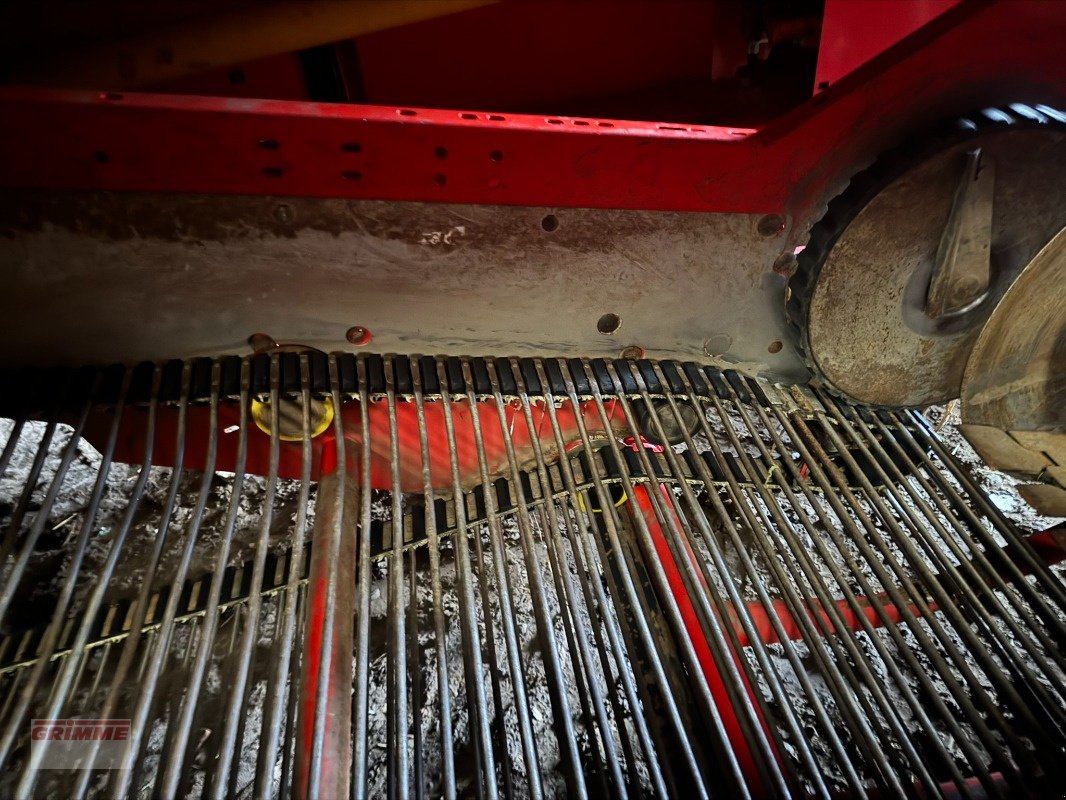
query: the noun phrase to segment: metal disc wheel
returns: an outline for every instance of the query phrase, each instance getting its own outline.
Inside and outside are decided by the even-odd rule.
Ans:
[[[868,405],[916,408],[958,397],[967,358],[984,323],[1017,276],[1066,222],[1066,115],[1045,107],[1012,106],[1010,110],[990,109],[885,156],[853,179],[848,189],[831,203],[827,215],[815,226],[792,281],[788,315],[800,347],[817,378],[831,390]]]

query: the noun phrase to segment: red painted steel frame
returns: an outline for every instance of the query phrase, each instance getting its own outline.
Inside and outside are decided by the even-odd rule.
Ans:
[[[827,88],[875,56],[959,3],[959,0],[863,0],[826,0],[823,14],[815,82],[816,91]]]
[[[1066,35],[1066,3],[970,0],[952,9],[793,112],[758,131],[488,113],[215,98],[56,91],[22,88],[0,89],[0,186],[287,195],[526,205],[762,213],[784,211],[803,220],[792,232],[802,240],[807,222],[852,173],[909,131],[988,105],[1018,102],[1057,104],[1066,100],[1066,61],[1060,54]]]

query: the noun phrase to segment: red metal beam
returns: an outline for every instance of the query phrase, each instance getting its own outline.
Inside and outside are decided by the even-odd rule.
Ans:
[[[864,0],[860,3],[853,0],[826,0],[823,15],[815,82],[815,90],[821,91],[836,83],[840,79],[947,10],[958,4],[961,0]]]
[[[1061,43],[1066,40],[1066,3],[973,1],[959,5],[854,72],[805,105],[758,132],[722,128],[468,112],[233,99],[54,91],[24,88],[0,89],[0,186],[289,195],[528,205],[761,213],[786,211],[794,216],[812,212],[856,170],[909,131],[979,107],[1016,101],[1054,104],[1066,102],[1066,60],[1061,58]]]

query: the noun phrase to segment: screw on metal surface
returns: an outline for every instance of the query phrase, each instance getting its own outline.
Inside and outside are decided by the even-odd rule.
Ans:
[[[757,224],[757,229],[759,234],[765,236],[773,236],[777,235],[783,231],[785,226],[785,219],[781,215],[775,214],[770,214],[760,218]]]
[[[277,221],[282,224],[288,224],[292,222],[294,217],[293,210],[289,205],[281,204],[276,207],[274,211],[274,216]]]
[[[623,349],[620,356],[625,359],[640,359],[644,357],[646,351],[641,347],[634,344]]]
[[[367,328],[360,326],[352,326],[346,333],[346,338],[349,343],[356,346],[364,346],[370,343],[372,339],[372,334]]]
[[[276,348],[278,346],[275,340],[267,334],[263,333],[254,333],[248,339],[248,343],[252,348],[254,353],[258,353]]]

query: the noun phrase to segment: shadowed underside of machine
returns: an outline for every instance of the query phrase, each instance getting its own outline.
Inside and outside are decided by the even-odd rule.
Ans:
[[[69,8],[50,20],[23,8],[0,64],[0,581],[0,795],[19,797],[1050,797],[1066,788],[1066,532],[1066,315],[1062,292],[1066,255],[1066,8],[1051,3],[767,0],[763,3],[354,2],[112,13],[113,31]],[[957,399],[966,443],[934,429],[921,409]]]

